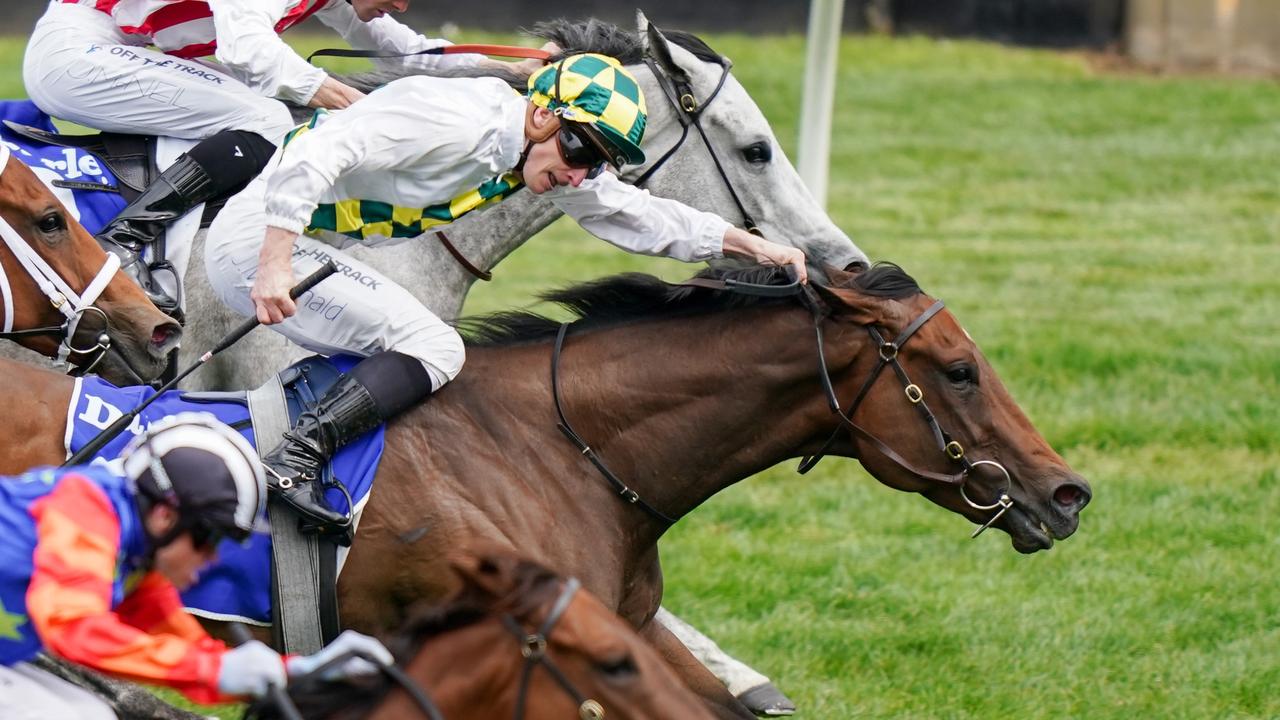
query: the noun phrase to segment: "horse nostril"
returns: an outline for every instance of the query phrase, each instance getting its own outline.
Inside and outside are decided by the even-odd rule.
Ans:
[[[151,339],[152,344],[156,346],[162,346],[181,334],[180,333],[179,325],[166,323],[155,327],[152,334]]]
[[[1054,501],[1068,511],[1077,511],[1082,508],[1087,504],[1089,497],[1088,493],[1081,487],[1077,485],[1068,483],[1060,486],[1054,491],[1053,496]]]

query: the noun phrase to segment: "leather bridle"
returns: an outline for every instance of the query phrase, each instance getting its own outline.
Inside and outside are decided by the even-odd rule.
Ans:
[[[898,359],[899,351],[916,332],[945,307],[939,299],[914,319],[890,342],[874,324],[865,326],[877,350],[879,360],[862,385],[848,411],[842,409],[826,363],[823,323],[830,312],[812,289],[795,281],[785,285],[765,285],[726,280],[695,278],[680,284],[714,290],[769,297],[798,296],[813,316],[820,377],[829,406],[840,422],[817,452],[803,459],[797,471],[803,475],[821,459],[838,437],[842,429],[871,444],[877,451],[914,476],[939,483],[957,486],[962,499],[974,509],[995,511],[991,518],[971,534],[975,538],[995,523],[1014,504],[1010,495],[1011,475],[1003,465],[993,460],[969,460],[963,446],[943,428],[925,401],[923,389],[912,382]],[[960,468],[956,473],[945,474],[917,468],[872,433],[852,420],[871,388],[886,366],[891,368],[902,384],[907,400],[917,408],[930,430],[940,451]],[[560,397],[558,366],[570,323],[562,323],[553,346],[551,367],[553,400],[559,420],[558,427],[596,467],[624,501],[636,505],[662,523],[669,525],[677,520],[650,505],[613,473],[579,434],[572,427],[564,414]],[[992,466],[1004,475],[1005,483],[995,502],[986,504],[972,500],[964,489],[975,467]]]
[[[598,701],[585,697],[549,655],[549,637],[581,587],[580,581],[574,577],[563,581],[562,588],[542,622],[533,630],[528,629],[510,613],[500,615],[500,622],[520,643],[520,652],[524,659],[512,720],[523,720],[529,696],[529,689],[533,672],[539,666],[544,667],[561,688],[577,703],[579,720],[603,720],[606,711]],[[444,720],[444,716],[431,698],[421,686],[396,665],[383,665],[375,658],[357,649],[337,656],[294,682],[305,682],[309,678],[322,678],[325,672],[357,656],[375,665],[395,683],[401,687],[428,720]]]
[[[645,54],[644,61],[655,77],[682,127],[682,133],[676,143],[663,154],[633,184],[637,187],[643,187],[653,174],[660,168],[681,148],[688,136],[690,127],[695,128],[702,139],[724,184],[743,217],[743,227],[749,232],[760,234],[756,223],[741,201],[701,123],[702,114],[718,96],[729,75],[732,64],[727,58],[719,57],[722,72],[714,90],[701,103],[695,98],[691,80],[687,73],[668,58],[653,49],[666,42],[657,31],[650,26],[650,42]]]
[[[563,587],[549,612],[538,627],[531,632],[511,614],[502,615],[501,621],[520,643],[520,651],[525,660],[522,670],[513,720],[523,720],[532,674],[537,667],[544,667],[560,687],[577,703],[579,720],[602,720],[605,716],[604,707],[597,701],[584,696],[548,654],[548,643],[550,635],[570,604],[581,585],[578,579],[570,578],[563,583]]]
[[[78,293],[37,253],[7,221],[0,217],[0,237],[53,307],[64,315],[65,320],[61,325],[13,330],[14,311],[13,294],[8,276],[0,265],[0,302],[4,304],[3,325],[0,338],[18,341],[39,335],[54,335],[61,339],[55,359],[60,363],[67,363],[71,355],[77,354],[92,358],[87,366],[80,368],[84,373],[92,370],[102,359],[111,346],[111,338],[105,329],[111,327],[108,315],[94,304],[113,277],[120,264],[119,258],[108,252],[103,266],[82,292]],[[73,339],[80,322],[88,312],[102,317],[104,329],[89,348],[78,348],[73,345]],[[0,142],[0,173],[4,172],[11,155],[9,148]]]

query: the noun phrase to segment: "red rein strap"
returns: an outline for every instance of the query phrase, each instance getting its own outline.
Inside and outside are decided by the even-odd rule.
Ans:
[[[483,54],[504,57],[537,59],[547,61],[552,55],[543,49],[518,46],[479,44],[459,44],[439,47],[408,53],[383,53],[374,51],[343,49],[324,49],[313,52],[307,59],[308,63],[318,56],[372,58],[387,58],[408,57],[421,55]]]

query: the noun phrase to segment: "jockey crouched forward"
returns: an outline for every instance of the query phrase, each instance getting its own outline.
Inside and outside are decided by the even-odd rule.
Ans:
[[[364,95],[303,60],[278,35],[312,15],[339,33],[352,47],[389,53],[409,53],[449,44],[443,40],[426,38],[385,14],[405,11],[410,0],[53,0],[33,31],[24,56],[24,82],[29,97],[47,114],[101,130],[200,140],[119,214],[98,236],[105,249],[120,256],[124,267],[162,310],[173,313],[179,303],[153,280],[153,268],[141,258],[143,249],[159,240],[166,224],[204,202],[229,196],[243,188],[267,163],[286,132],[295,124],[282,100],[318,108],[343,109]],[[499,63],[477,55],[422,55],[374,62],[427,68]]]
[[[266,504],[263,469],[252,446],[233,430],[202,413],[182,413],[154,425],[124,450],[121,473],[100,465],[41,469],[0,481],[0,716],[10,720],[93,720],[116,717],[101,699],[28,663],[42,650],[116,677],[170,686],[199,703],[224,702],[264,694],[270,685],[283,686],[288,677],[309,672],[354,649],[389,664],[392,656],[377,640],[348,631],[316,655],[283,657],[256,640],[232,649],[207,635],[195,618],[185,613],[178,591],[193,583],[200,569],[214,559],[221,539],[247,540]],[[339,676],[376,670],[368,662],[340,662]]]
[[[320,114],[290,135],[271,166],[218,214],[206,241],[206,269],[216,293],[237,313],[256,316],[308,350],[325,354],[344,352],[366,357],[307,412],[265,460],[270,485],[317,527],[340,527],[349,520],[328,507],[316,478],[320,466],[341,446],[424,399],[460,373],[465,347],[457,332],[383,275],[334,247],[358,242],[368,245],[416,237],[479,207],[490,205],[523,187],[543,195],[592,234],[629,251],[699,261],[731,254],[765,264],[794,265],[801,279],[806,277],[803,253],[742,231],[719,217],[628,185],[604,169],[645,162],[640,146],[646,120],[644,100],[636,80],[613,58],[594,53],[567,56],[531,74],[524,96],[497,78],[406,78],[393,81],[344,111]],[[293,303],[287,295],[296,274],[309,275],[331,256],[344,268],[313,292],[330,301]]]

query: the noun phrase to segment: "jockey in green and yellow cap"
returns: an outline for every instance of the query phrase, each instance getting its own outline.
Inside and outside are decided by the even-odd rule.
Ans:
[[[546,109],[558,117],[562,123],[528,132],[531,142],[541,142],[563,128],[565,132],[559,137],[561,153],[572,165],[584,161],[592,154],[617,169],[626,164],[642,164],[646,158],[640,146],[646,125],[646,110],[644,96],[635,78],[614,58],[602,54],[587,53],[570,55],[533,73],[529,78],[527,96],[532,106]]]

